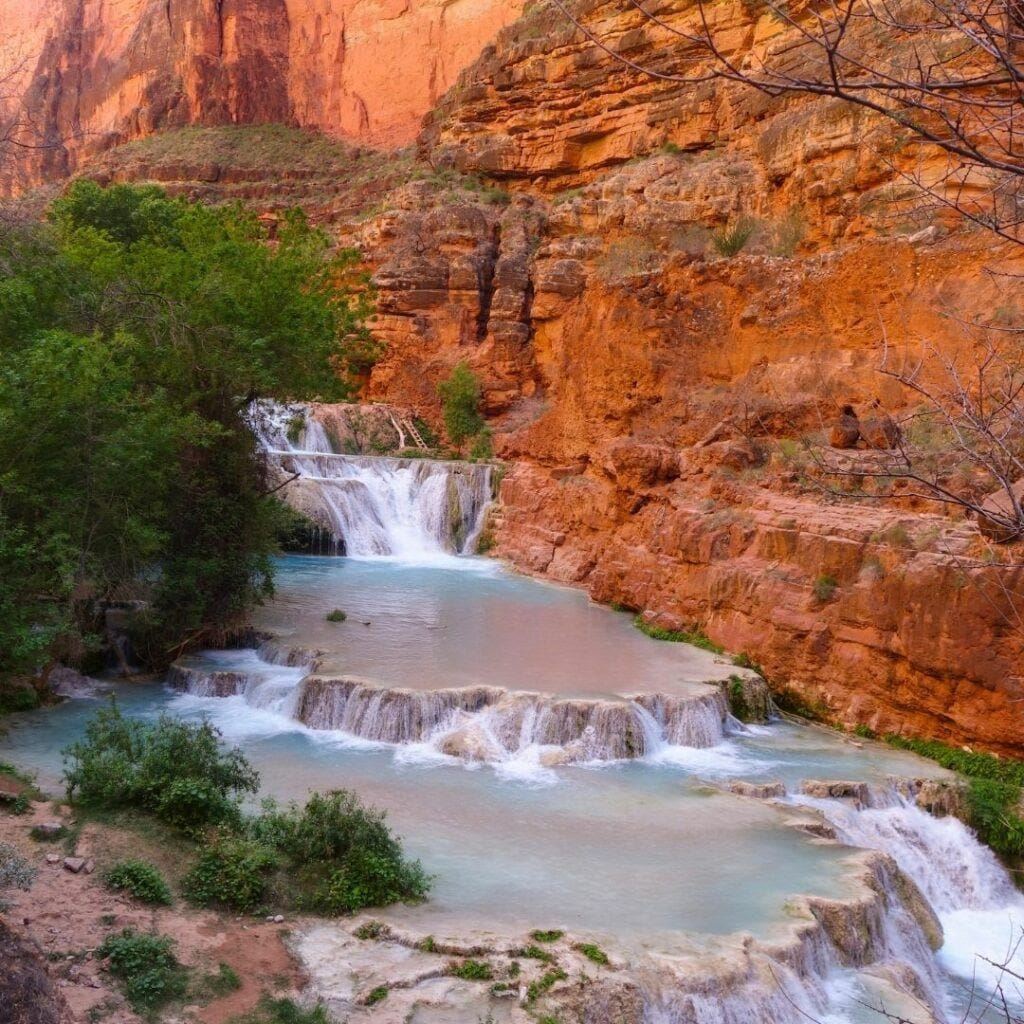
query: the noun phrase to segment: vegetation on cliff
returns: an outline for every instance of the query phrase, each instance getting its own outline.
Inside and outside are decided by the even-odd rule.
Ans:
[[[170,199],[156,187],[100,186],[80,180],[52,205],[47,224],[3,221],[0,230],[0,677],[31,676],[53,659],[86,663],[102,644],[103,612],[113,602],[146,597],[150,607],[134,638],[139,656],[158,666],[189,646],[215,641],[235,627],[249,606],[270,594],[277,511],[242,411],[253,399],[343,398],[373,345],[363,324],[368,302],[360,283],[352,280],[353,252],[332,253],[326,237],[294,210],[278,226],[273,246],[257,217],[236,207],[213,208]]]
[[[153,723],[126,719],[115,704],[92,717],[82,740],[65,749],[67,793],[81,815],[116,815],[155,820],[181,840],[192,863],[182,881],[182,893],[194,903],[252,913],[272,907],[333,915],[352,913],[364,907],[424,899],[431,881],[418,862],[406,859],[400,843],[387,826],[382,812],[365,806],[352,792],[312,793],[303,807],[265,801],[258,816],[243,813],[242,797],[258,792],[259,775],[238,749],[225,749],[216,730],[207,723],[194,724],[164,717]],[[153,866],[131,860],[115,866],[107,876],[108,885],[127,890],[144,902],[168,903],[172,895]]]

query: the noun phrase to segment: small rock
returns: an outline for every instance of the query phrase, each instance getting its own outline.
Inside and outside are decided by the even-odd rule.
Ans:
[[[273,921],[278,924],[283,923],[285,919],[284,916],[279,914],[273,917]]]
[[[43,837],[52,838],[60,836],[63,831],[63,827],[62,823],[55,821],[51,821],[38,824],[34,827],[37,834]]]
[[[781,798],[786,795],[786,788],[784,782],[778,781],[759,783],[753,783],[742,781],[733,781],[728,784],[729,791],[737,795],[759,799],[768,799]]]
[[[801,784],[801,793],[811,797],[825,799],[840,799],[851,800],[860,808],[870,806],[870,792],[867,783],[859,781],[836,781],[804,780]]]
[[[95,870],[95,864],[94,860],[90,858],[91,859],[86,860],[83,866],[83,870],[85,874],[92,874]]]
[[[54,853],[50,853],[46,855],[45,859],[48,864],[58,864],[61,859],[59,854]]]
[[[64,869],[76,874],[81,872],[84,868],[86,864],[86,859],[78,857],[64,857],[63,864]]]

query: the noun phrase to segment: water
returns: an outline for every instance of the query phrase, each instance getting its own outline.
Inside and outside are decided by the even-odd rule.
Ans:
[[[422,459],[404,459],[336,453],[326,430],[305,405],[281,406],[266,403],[253,410],[251,417],[260,444],[280,481],[296,476],[281,492],[286,499],[330,532],[333,541],[351,557],[391,559],[423,565],[450,565],[454,555],[474,552],[491,496],[491,470],[490,466]],[[296,432],[293,425],[301,419],[304,425]]]
[[[967,993],[1003,982],[1011,1006],[1024,1001],[990,959],[1024,973],[1014,942],[1024,919],[1024,903],[1001,866],[960,822],[932,818],[896,795],[889,776],[946,776],[912,755],[816,729],[779,723],[744,728],[729,717],[722,682],[737,670],[726,660],[693,648],[653,641],[632,628],[627,617],[595,606],[579,593],[514,576],[484,560],[466,557],[490,492],[483,470],[332,456],[324,429],[309,418],[294,450],[283,436],[279,409],[260,437],[302,481],[289,498],[327,518],[351,557],[281,559],[278,598],[257,615],[257,625],[277,635],[257,650],[206,652],[179,664],[167,685],[121,686],[118,693],[126,714],[211,720],[261,771],[264,795],[301,800],[312,790],[348,787],[385,809],[407,847],[437,878],[428,904],[384,911],[390,921],[441,937],[523,934],[531,928],[564,928],[632,957],[644,1024],[793,1024],[810,1018],[833,1024],[879,1019],[863,1004],[883,1004],[911,1020],[983,1019],[985,1011]],[[61,747],[79,737],[97,701],[84,699],[10,719],[0,755],[37,772],[44,787],[59,788]],[[336,968],[351,937],[329,925],[304,938],[321,990],[351,991],[351,978]],[[869,807],[793,795],[806,777],[871,782]],[[744,799],[713,784],[729,778],[784,781],[790,797],[772,802]],[[915,905],[900,871],[915,884],[946,930],[937,957],[928,948],[929,914]],[[816,840],[792,824],[793,816],[830,821],[845,846]],[[326,612],[341,607],[349,614],[344,623],[326,623]],[[849,846],[885,853],[868,860]]]

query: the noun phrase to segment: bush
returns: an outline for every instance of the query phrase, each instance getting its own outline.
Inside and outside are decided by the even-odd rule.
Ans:
[[[194,987],[192,995],[202,1001],[207,1001],[219,999],[242,987],[242,982],[236,971],[228,964],[221,962],[218,966],[217,972],[207,974],[200,978]]]
[[[1021,793],[1020,787],[1012,783],[974,777],[970,782],[967,796],[971,822],[981,840],[998,854],[1007,857],[1024,857],[1024,821],[1015,812]]]
[[[564,936],[564,931],[556,929],[550,930],[535,930],[531,932],[531,938],[538,942],[543,942],[547,943],[557,941]]]
[[[823,602],[830,600],[838,587],[838,582],[833,576],[826,574],[821,574],[815,580],[813,586],[813,591],[816,598]]]
[[[221,906],[244,912],[252,912],[262,907],[266,902],[270,886],[271,874],[279,865],[279,859],[271,849],[256,841],[222,833],[203,849],[197,862],[186,875],[182,884],[186,896],[192,901],[203,906]]]
[[[109,958],[111,973],[120,980],[129,1003],[139,1014],[152,1014],[171,1000],[185,996],[187,988],[187,972],[172,953],[173,942],[169,937],[152,934],[137,934],[129,929],[117,935],[108,936],[98,951],[100,957]]]
[[[288,998],[275,999],[265,995],[257,1006],[256,1010],[238,1019],[234,1024],[331,1024],[331,1020],[322,1004],[309,1009],[304,1009]]]
[[[355,794],[342,790],[325,794],[313,793],[303,808],[293,803],[283,810],[268,802],[262,815],[251,822],[250,830],[253,838],[278,852],[288,864],[288,882],[294,889],[294,901],[299,908],[333,914],[351,913],[363,908],[425,898],[430,882],[418,861],[406,861],[400,844],[387,827],[382,813],[363,805]]]
[[[473,438],[469,453],[469,457],[474,460],[485,460],[490,459],[493,455],[493,438],[492,433],[489,428],[484,427]]]
[[[334,609],[325,616],[327,622],[336,623],[340,623],[347,620],[347,613],[340,609]]]
[[[712,233],[711,237],[713,246],[720,255],[730,257],[737,255],[747,244],[753,236],[758,226],[757,221],[749,217],[742,216],[732,224]]]
[[[126,891],[141,902],[154,905],[169,905],[172,901],[170,889],[160,872],[154,865],[138,860],[126,860],[113,865],[104,875],[104,881],[110,889]]]
[[[533,1002],[542,995],[546,993],[556,983],[567,978],[566,972],[558,967],[548,971],[539,979],[533,982],[528,986],[527,993],[527,1002]]]
[[[484,419],[479,411],[481,393],[478,379],[465,361],[461,361],[452,370],[449,376],[438,385],[437,391],[442,400],[442,409],[445,426],[450,442],[459,447],[467,439],[480,433],[485,427]]]
[[[364,1000],[364,1004],[368,1006],[374,1005],[386,999],[389,991],[387,985],[382,985],[376,987],[370,991]]]
[[[163,716],[154,724],[124,718],[113,701],[110,708],[99,711],[86,725],[85,739],[63,750],[68,798],[83,805],[106,809],[135,806],[188,833],[211,824],[240,822],[239,800],[242,794],[258,790],[258,775],[239,750],[222,750],[218,732],[207,723],[191,724]]]

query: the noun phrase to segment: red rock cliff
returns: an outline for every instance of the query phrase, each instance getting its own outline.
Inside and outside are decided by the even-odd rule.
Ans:
[[[160,129],[193,124],[287,122],[384,146],[406,145],[413,139],[423,116],[500,27],[515,19],[521,0],[107,0],[101,3],[90,0],[0,0],[0,117],[19,122],[22,139],[33,147],[19,152],[17,166],[0,171],[8,188],[70,174],[86,155]]]

